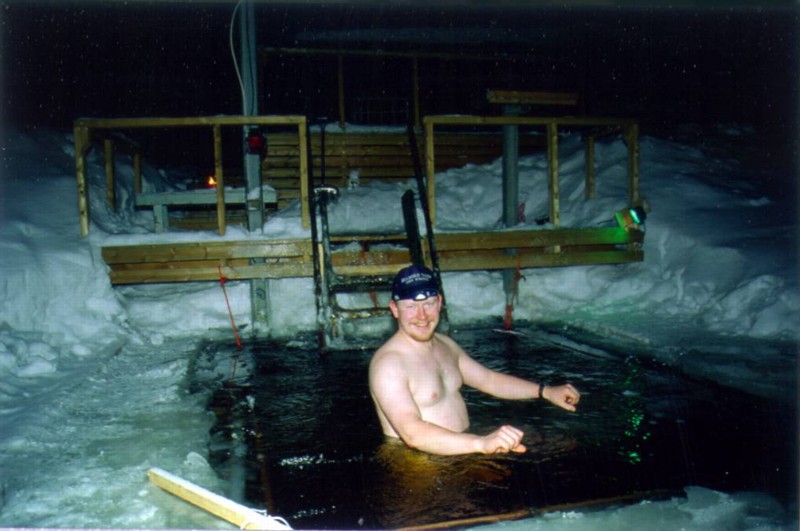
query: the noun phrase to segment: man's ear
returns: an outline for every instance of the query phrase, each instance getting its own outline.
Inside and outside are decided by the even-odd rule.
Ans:
[[[393,300],[395,299],[390,299],[389,304],[390,311],[391,311],[395,319],[399,317],[399,310],[397,306],[396,301]]]

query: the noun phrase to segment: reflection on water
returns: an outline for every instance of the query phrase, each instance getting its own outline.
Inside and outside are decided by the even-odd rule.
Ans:
[[[795,410],[680,374],[637,358],[587,348],[578,350],[557,345],[531,333],[519,336],[472,330],[452,333],[484,365],[535,380],[576,383],[583,395],[578,413],[573,414],[537,401],[514,402],[497,400],[465,388],[472,424],[470,431],[485,434],[505,422],[524,429],[526,455],[432,457],[383,438],[368,392],[367,368],[371,352],[334,352],[321,356],[316,352],[267,343],[248,348],[251,378],[219,386],[211,405],[219,419],[212,435],[211,458],[220,474],[231,479],[245,477],[244,502],[284,517],[296,528],[366,528],[422,525],[656,491],[677,491],[690,484],[726,491],[753,490],[768,492],[785,503],[796,498]]]

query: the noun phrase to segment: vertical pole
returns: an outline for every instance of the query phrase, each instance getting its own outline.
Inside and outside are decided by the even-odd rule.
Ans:
[[[419,82],[419,63],[417,55],[412,56],[412,87],[413,121],[415,129],[419,129],[420,125],[420,105]]]
[[[222,158],[221,126],[218,124],[213,125],[213,140],[214,162],[217,198],[217,215],[218,231],[220,235],[224,235],[226,230],[226,208],[224,194],[224,186]]]
[[[309,167],[307,137],[307,122],[306,118],[302,118],[298,126],[299,169],[299,173],[301,197],[301,219],[303,229],[308,230],[310,226],[309,197]]]
[[[629,203],[632,207],[640,201],[639,188],[639,127],[638,123],[632,123],[626,126],[625,134],[628,150],[628,185]]]
[[[517,224],[519,219],[519,175],[518,166],[519,144],[519,125],[511,123],[502,126],[503,146],[502,167],[503,189],[503,207],[502,218],[505,227],[511,227]],[[506,298],[506,308],[504,320],[504,326],[507,330],[512,328],[512,314],[517,291],[517,271],[513,269],[504,269],[502,273],[504,291]],[[518,116],[521,112],[521,108],[516,105],[504,105],[503,110],[503,116]],[[518,254],[518,249],[505,249],[504,254],[515,256]]]
[[[241,4],[240,19],[240,31],[243,96],[243,116],[259,115],[257,61],[254,2],[250,0],[246,0]],[[245,203],[248,230],[251,232],[262,231],[265,218],[263,191],[261,173],[262,153],[250,151],[247,140],[251,131],[264,134],[256,128],[246,125],[242,129],[242,139],[246,194]],[[253,334],[266,333],[269,314],[269,283],[267,279],[253,279],[249,282],[251,306],[251,318]],[[244,495],[244,477],[231,482]],[[251,259],[249,263],[253,264],[257,260]],[[236,469],[244,469],[240,464]]]
[[[136,194],[140,194],[142,191],[142,183],[141,160],[141,154],[137,147],[133,155],[133,161],[134,183],[134,190]]]
[[[243,91],[242,98],[243,116],[254,116],[258,115],[255,23],[253,1],[243,1],[239,12],[240,40],[240,57]],[[261,180],[261,153],[250,153],[247,147],[247,139],[253,127],[246,125],[242,129],[243,160],[245,179],[246,197],[245,202],[248,230],[253,232],[262,230],[264,220],[264,213],[263,190]]]
[[[107,138],[104,141],[104,157],[105,165],[106,187],[106,196],[107,202],[111,211],[116,211],[115,186],[115,172],[114,149],[113,143],[111,139]]]
[[[338,92],[339,125],[342,130],[344,130],[346,125],[345,108],[344,72],[343,61],[343,56],[339,55],[337,58],[337,70]]]
[[[596,185],[595,166],[594,162],[595,158],[595,143],[596,139],[594,134],[591,133],[586,136],[585,163],[586,180],[585,185],[585,197],[590,200],[596,196]]]
[[[434,141],[434,132],[433,123],[425,119],[425,153],[427,186],[428,206],[432,226],[435,225],[436,215],[435,188],[435,164]]]
[[[549,183],[549,209],[550,221],[553,226],[557,228],[560,224],[560,208],[559,204],[560,198],[559,172],[558,161],[558,132],[556,122],[549,122],[547,126],[548,171]]]
[[[85,155],[89,147],[89,132],[87,127],[76,122],[74,129],[75,158],[76,162],[76,181],[78,193],[78,204],[80,231],[82,237],[87,237],[89,229],[89,221],[88,202],[86,180],[86,160]]]
[[[519,150],[519,128],[517,124],[508,124],[502,126],[503,142],[503,162],[502,166],[503,188],[503,219],[505,227],[512,227],[518,223],[519,190],[518,156]],[[506,105],[503,111],[504,116],[517,116],[520,111],[519,107]]]

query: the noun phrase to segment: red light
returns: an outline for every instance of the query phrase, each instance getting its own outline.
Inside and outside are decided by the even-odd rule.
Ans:
[[[246,141],[248,152],[250,154],[258,155],[262,157],[266,155],[267,148],[267,144],[266,139],[263,135],[259,133],[254,131],[249,134]]]

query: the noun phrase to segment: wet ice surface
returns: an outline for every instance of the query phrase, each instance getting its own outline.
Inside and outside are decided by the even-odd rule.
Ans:
[[[551,383],[570,381],[580,388],[583,398],[575,415],[539,402],[507,402],[465,390],[474,432],[485,433],[506,422],[525,430],[529,452],[523,455],[439,457],[426,455],[383,441],[368,393],[366,374],[370,351],[333,352],[321,357],[314,348],[289,348],[276,344],[257,345],[248,354],[254,377],[218,386],[211,401],[220,419],[212,430],[211,462],[222,478],[247,478],[242,494],[249,503],[284,517],[296,528],[348,528],[422,525],[575,504],[576,511],[586,502],[610,498],[634,504],[644,492],[666,501],[614,516],[635,524],[639,518],[672,511],[677,515],[667,523],[691,527],[692,518],[708,518],[708,511],[687,518],[687,509],[711,509],[727,527],[746,528],[767,516],[770,526],[784,523],[797,494],[795,429],[796,411],[790,402],[781,405],[642,358],[592,346],[552,333],[501,334],[486,329],[455,331],[453,336],[482,362],[495,369]],[[732,499],[728,494],[752,490],[760,495]]]

